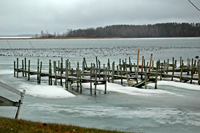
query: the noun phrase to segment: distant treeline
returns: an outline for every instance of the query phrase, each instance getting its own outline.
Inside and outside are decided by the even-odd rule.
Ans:
[[[92,28],[84,29],[73,30],[69,30],[65,33],[61,34],[56,34],[54,31],[54,34],[45,33],[41,32],[41,38],[51,38],[55,37],[59,38],[72,37],[94,38],[114,37],[121,37],[125,38],[138,37],[200,37],[200,23],[157,23],[159,24],[139,25],[114,25],[103,27]]]

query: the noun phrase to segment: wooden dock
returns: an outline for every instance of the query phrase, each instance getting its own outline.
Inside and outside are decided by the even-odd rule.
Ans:
[[[116,66],[116,62],[110,63],[109,58],[107,64],[101,65],[101,61],[96,58],[96,62],[90,64],[90,67],[88,66],[85,58],[83,58],[82,64],[82,68],[79,67],[79,62],[77,62],[76,68],[72,68],[68,58],[64,65],[63,58],[59,61],[53,61],[53,65],[50,59],[49,62],[49,72],[42,72],[42,63],[38,58],[37,65],[37,70],[35,71],[30,70],[30,60],[28,61],[28,65],[27,67],[26,58],[22,60],[22,64],[19,68],[19,61],[18,57],[16,63],[14,60],[14,76],[19,78],[19,72],[22,73],[22,76],[27,77],[29,81],[31,75],[37,75],[37,79],[38,85],[41,81],[41,77],[48,77],[49,81],[48,80],[49,85],[52,85],[54,80],[54,85],[57,85],[59,80],[61,86],[65,85],[66,90],[69,90],[69,85],[76,83],[77,85],[77,90],[82,94],[82,83],[90,82],[90,93],[92,96],[92,82],[95,86],[94,93],[96,96],[96,91],[97,85],[104,85],[105,89],[104,93],[107,94],[107,82],[112,82],[113,84],[115,80],[121,80],[121,84],[124,84],[123,80],[127,81],[128,86],[139,87],[145,86],[145,90],[147,87],[147,82],[151,82],[155,83],[155,89],[157,89],[157,80],[163,80],[167,79],[172,81],[176,78],[181,82],[188,82],[193,83],[193,81],[197,81],[198,84],[200,84],[200,62],[196,60],[191,61],[187,58],[187,63],[185,66],[181,57],[180,58],[180,65],[177,64],[177,60],[173,58],[170,64],[169,60],[161,62],[159,59],[156,63],[152,60],[153,54],[151,54],[149,62],[145,62],[144,56],[142,58],[142,62],[143,63],[139,64],[139,51],[138,49],[137,63],[132,63],[130,56],[127,64],[127,59],[123,60],[119,59],[119,62]]]

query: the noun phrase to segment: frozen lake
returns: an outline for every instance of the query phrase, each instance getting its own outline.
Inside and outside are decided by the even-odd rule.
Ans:
[[[154,84],[148,84],[148,89],[141,89],[120,85],[119,80],[114,83],[108,83],[108,94],[103,94],[103,86],[97,86],[98,91],[96,96],[90,96],[88,92],[89,84],[87,83],[83,84],[83,93],[75,96],[67,93],[62,86],[48,86],[48,78],[42,78],[41,86],[36,83],[36,77],[32,76],[29,82],[26,77],[13,78],[13,62],[18,57],[21,61],[25,57],[31,60],[32,69],[36,69],[36,62],[38,58],[42,61],[44,66],[43,71],[48,71],[48,60],[59,61],[62,56],[64,60],[69,59],[75,67],[77,62],[81,62],[84,56],[88,63],[95,62],[96,55],[101,62],[106,63],[109,58],[112,61],[119,62],[119,58],[124,59],[130,56],[132,61],[136,63],[137,53],[137,49],[140,49],[140,61],[143,55],[148,62],[150,58],[150,54],[153,54],[153,60],[157,62],[158,58],[162,61],[175,57],[178,64],[181,55],[185,64],[187,58],[193,58],[200,55],[200,38],[161,38],[145,39],[141,38],[139,39],[55,39],[50,40],[42,39],[36,40],[32,39],[14,40],[16,39],[6,40],[0,40],[0,81],[5,83],[19,90],[26,89],[26,95],[18,118],[35,121],[68,124],[81,126],[123,131],[131,132],[166,133],[170,132],[185,133],[191,132],[196,133],[200,131],[200,86],[196,84],[183,83],[168,81],[158,81],[158,89],[154,90]],[[16,108],[12,107],[0,107],[0,116],[15,118]],[[15,100],[19,100],[18,96],[0,87],[0,95]]]

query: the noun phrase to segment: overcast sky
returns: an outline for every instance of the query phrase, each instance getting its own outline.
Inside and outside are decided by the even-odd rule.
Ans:
[[[108,25],[121,24],[130,24],[137,25],[150,24],[170,22],[176,22],[180,23],[184,22],[193,23],[200,23],[200,12],[187,1],[189,0],[0,0],[0,35],[4,35],[25,34],[25,33],[32,34],[40,33],[41,29],[45,32],[47,31],[51,33],[55,31],[61,33],[65,32],[69,29],[77,29],[103,27]],[[199,8],[200,8],[200,0],[190,0]]]

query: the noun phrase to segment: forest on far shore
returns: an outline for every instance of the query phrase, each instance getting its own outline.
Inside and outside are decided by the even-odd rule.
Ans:
[[[72,30],[72,29],[67,30],[65,33],[61,34],[54,32],[53,34],[46,32],[45,34],[42,30],[40,35],[35,34],[35,38],[71,38],[75,37],[86,38],[107,38],[118,37],[125,38],[144,37],[200,37],[200,23],[156,23],[158,24],[138,25],[113,25],[102,27],[93,28],[81,29]]]

